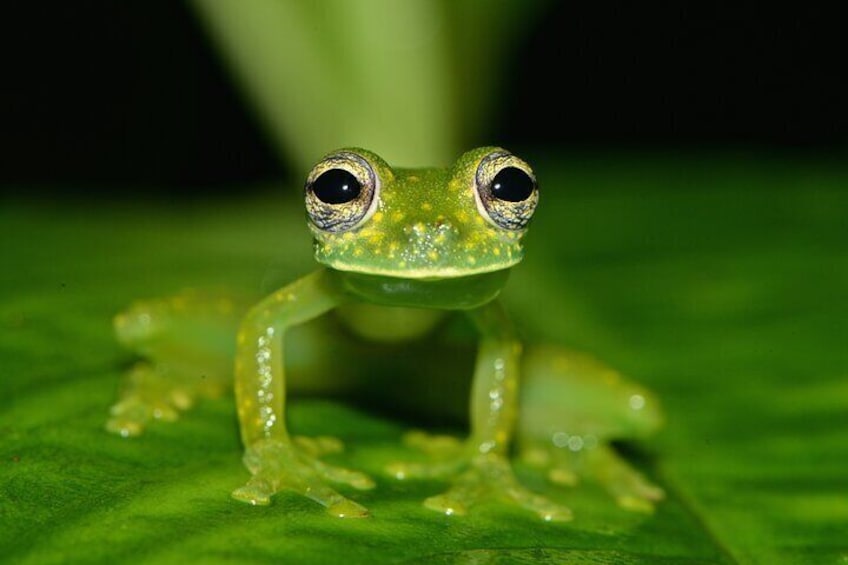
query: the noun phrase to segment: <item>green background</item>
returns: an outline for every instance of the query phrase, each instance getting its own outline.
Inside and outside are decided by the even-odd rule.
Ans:
[[[652,517],[624,513],[591,483],[566,491],[553,490],[529,469],[518,469],[526,484],[572,506],[577,517],[569,524],[546,524],[519,510],[489,504],[466,518],[443,517],[420,507],[420,500],[444,488],[437,480],[397,484],[379,473],[385,461],[410,454],[398,441],[410,424],[342,403],[314,399],[292,400],[291,425],[298,433],[341,435],[350,449],[335,458],[377,476],[377,490],[350,494],[373,511],[371,519],[338,521],[304,498],[281,493],[270,507],[255,508],[230,500],[229,492],[245,480],[232,397],[204,402],[176,424],[157,424],[141,438],[126,441],[102,430],[121,375],[133,359],[112,340],[110,317],[134,298],[166,294],[185,287],[233,287],[260,292],[311,269],[310,244],[296,190],[259,186],[258,196],[124,205],[93,200],[6,200],[0,210],[3,267],[0,290],[0,561],[15,563],[102,562],[224,562],[417,563],[843,563],[847,561],[848,361],[846,334],[848,273],[846,173],[833,163],[732,156],[523,155],[534,164],[543,187],[543,200],[528,237],[528,257],[511,278],[504,296],[528,341],[562,343],[588,350],[657,391],[668,415],[665,429],[630,455],[669,495]]]

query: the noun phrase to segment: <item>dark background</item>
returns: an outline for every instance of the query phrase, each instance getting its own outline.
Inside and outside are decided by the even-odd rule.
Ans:
[[[670,3],[551,3],[509,66],[501,106],[485,140],[514,147],[552,146],[575,150],[741,150],[843,157],[848,147],[848,91],[845,68],[846,44],[836,15],[809,3],[763,9],[741,3]],[[187,193],[224,187],[233,183],[277,179],[290,173],[277,158],[252,113],[246,108],[189,7],[172,0],[18,3],[3,6],[2,36],[8,42],[2,80],[3,146],[0,159],[0,186],[83,186],[90,190],[153,190]]]

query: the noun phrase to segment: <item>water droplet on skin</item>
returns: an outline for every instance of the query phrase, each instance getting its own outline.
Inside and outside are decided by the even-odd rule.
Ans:
[[[568,438],[568,447],[571,451],[575,452],[579,451],[583,448],[584,444],[583,438],[579,436],[575,435]]]
[[[631,409],[636,411],[641,410],[645,407],[645,399],[642,395],[638,394],[633,394],[629,399],[629,405]]]
[[[552,443],[557,447],[562,448],[567,446],[569,437],[568,434],[562,431],[557,431],[552,436]]]

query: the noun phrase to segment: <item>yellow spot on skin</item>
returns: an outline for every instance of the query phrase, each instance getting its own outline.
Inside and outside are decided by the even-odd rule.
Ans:
[[[484,225],[485,221],[482,216],[477,216],[475,220],[476,225],[480,226]]]
[[[362,248],[358,247],[354,249],[353,254],[355,257],[359,257],[363,255],[363,251]]]
[[[492,249],[492,253],[496,256],[498,256],[501,254],[501,250],[500,247],[495,247]]]
[[[435,261],[437,260],[439,256],[437,252],[433,250],[430,250],[427,254],[427,256],[430,260]]]
[[[432,209],[432,205],[428,202],[422,202],[420,206],[421,210],[426,211],[431,211]]]
[[[377,245],[381,242],[385,235],[382,231],[375,231],[368,236],[368,242],[373,245]]]
[[[405,216],[404,212],[398,211],[397,211],[392,214],[391,219],[392,222],[399,222],[403,220]]]
[[[371,219],[372,224],[373,223],[377,223],[381,222],[385,214],[381,211],[376,211],[378,212],[375,212]]]
[[[467,258],[469,264],[473,265],[476,263],[476,259],[474,256],[470,255]]]

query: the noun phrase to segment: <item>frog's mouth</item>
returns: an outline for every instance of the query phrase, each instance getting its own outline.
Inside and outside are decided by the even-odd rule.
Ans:
[[[482,265],[476,268],[468,268],[452,266],[428,266],[416,268],[408,266],[402,262],[395,266],[378,267],[373,264],[367,265],[359,265],[355,263],[343,262],[321,262],[330,268],[341,272],[401,279],[407,279],[419,281],[440,281],[448,279],[456,279],[467,278],[506,270],[518,263],[521,259],[515,259],[509,262]]]
[[[505,284],[510,272],[507,268],[488,272],[473,274],[465,273],[461,276],[436,278],[413,278],[405,275],[402,277],[370,273],[360,273],[352,271],[337,272],[340,278],[340,284],[348,292],[365,301],[390,306],[455,309],[468,309],[477,307],[490,301],[496,297]]]

